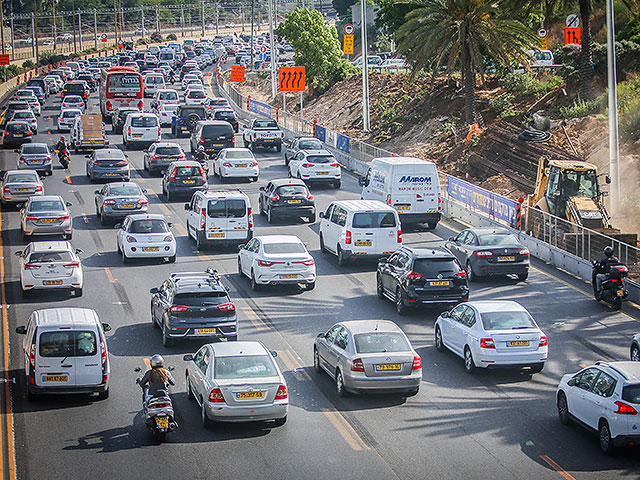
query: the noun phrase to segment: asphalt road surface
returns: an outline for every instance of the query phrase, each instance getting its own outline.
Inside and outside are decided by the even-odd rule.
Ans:
[[[400,317],[391,302],[376,298],[374,263],[338,267],[335,256],[319,253],[318,224],[292,223],[269,224],[256,213],[255,234],[296,234],[306,243],[317,264],[318,280],[315,290],[301,293],[280,287],[251,292],[248,280],[237,275],[235,249],[196,252],[194,242],[186,237],[184,201],[166,202],[161,193],[161,180],[143,173],[141,150],[130,152],[133,180],[148,190],[151,213],[162,213],[173,223],[178,242],[178,257],[175,265],[143,260],[124,265],[116,252],[116,230],[101,226],[95,214],[93,191],[100,187],[87,181],[84,155],[73,154],[68,172],[56,164],[53,176],[45,179],[45,193],[58,194],[73,203],[74,246],[80,249],[85,278],[84,296],[78,299],[65,293],[42,293],[25,300],[20,299],[18,261],[13,252],[23,247],[16,207],[2,208],[3,271],[10,346],[9,378],[17,378],[11,386],[17,477],[23,479],[209,478],[230,479],[290,478],[307,479],[415,479],[419,478],[566,479],[639,478],[640,462],[639,450],[623,451],[609,458],[600,453],[596,437],[575,426],[563,427],[557,419],[554,395],[559,378],[597,360],[627,359],[631,335],[638,331],[639,310],[628,303],[617,313],[591,299],[588,284],[535,260],[527,282],[496,278],[472,284],[471,299],[512,299],[523,303],[549,337],[550,358],[543,372],[534,376],[518,371],[485,371],[472,376],[465,373],[462,360],[452,354],[435,351],[432,328],[439,310],[425,309]],[[206,430],[201,426],[197,404],[186,399],[183,354],[195,352],[201,343],[191,342],[164,349],[159,332],[150,325],[150,288],[158,286],[171,272],[200,270],[217,268],[238,308],[240,340],[259,340],[280,354],[276,357],[287,379],[291,404],[287,425],[273,429],[261,424],[229,424]],[[112,368],[110,399],[101,401],[83,396],[53,396],[33,403],[26,400],[20,337],[13,332],[36,309],[60,306],[92,307],[114,329],[107,335]],[[396,395],[352,395],[339,400],[329,376],[312,372],[313,338],[339,320],[387,318],[401,325],[423,360],[423,379],[419,395],[406,399]],[[145,427],[140,411],[141,394],[134,369],[156,352],[176,368],[177,385],[171,391],[180,427],[159,445]],[[272,179],[286,176],[283,154],[267,151],[257,153],[261,176],[257,183],[228,183],[223,188],[239,188],[248,194],[256,211],[259,187]],[[319,212],[335,199],[359,199],[357,179],[345,171],[341,189],[311,187]],[[404,232],[405,245],[439,245],[462,225],[447,221],[432,231]],[[60,102],[57,95],[46,102],[36,139],[52,144],[60,137],[53,129]],[[16,154],[11,150],[1,150],[0,169],[16,168]],[[11,453],[11,432],[2,429],[3,448]],[[112,145],[122,146],[121,136],[109,135]],[[95,94],[90,101],[90,111],[99,112]],[[188,138],[177,140],[188,151]],[[10,468],[10,459],[3,458],[2,468]],[[166,127],[162,138],[172,139]]]

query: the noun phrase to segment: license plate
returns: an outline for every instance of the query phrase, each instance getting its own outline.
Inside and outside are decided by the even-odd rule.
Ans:
[[[356,246],[370,246],[372,245],[372,241],[366,240],[368,241],[356,241]]]
[[[214,147],[221,147],[224,145],[222,144],[214,144]],[[207,149],[210,150],[214,150],[212,149]]]
[[[294,279],[298,278],[298,274],[285,274],[280,276],[282,280],[283,279]]]
[[[184,180],[183,183],[186,184],[194,184],[195,182],[195,180]]]
[[[260,391],[258,392],[239,392],[235,394],[237,399],[239,400],[248,399],[263,399],[264,397],[264,392]]]
[[[105,176],[116,176],[119,174],[115,173],[106,173]]]
[[[237,164],[236,167],[240,168],[244,168],[247,167],[247,164]]]
[[[156,417],[156,427],[158,428],[162,428],[167,429],[169,425],[168,418],[169,417]]]
[[[401,364],[379,364],[377,365],[376,366],[376,370],[379,371],[396,371],[401,369]]]
[[[56,219],[50,218],[47,218],[39,220],[43,223],[52,223],[56,222]]]
[[[132,203],[125,203],[121,204],[121,207],[126,208],[130,208],[134,207],[134,204]]]
[[[23,192],[31,190],[28,188],[17,188],[17,191]]]
[[[143,251],[150,252],[152,252],[159,251],[159,247],[143,247]]]
[[[135,138],[143,137],[142,136],[142,134],[133,134],[132,136]]]
[[[42,160],[30,160],[29,163],[34,164],[41,164],[42,162]]]
[[[405,210],[410,210],[411,206],[409,205],[395,205],[395,208],[398,210],[407,211]]]
[[[66,375],[44,375],[42,378],[44,382],[68,382],[68,376]]]
[[[429,283],[432,286],[449,286],[451,282],[447,281],[433,281]]]
[[[47,280],[42,282],[44,283],[42,284],[47,285],[62,285],[62,280]]]
[[[196,334],[207,334],[216,333],[216,328],[199,328],[201,329],[196,329]]]
[[[515,256],[500,256],[499,258],[498,256],[498,261],[501,262],[515,261]]]
[[[530,342],[527,340],[528,341],[523,340],[519,340],[517,341],[512,341],[508,342],[508,345],[513,347],[514,346],[529,346]]]
[[[622,290],[618,290],[616,293],[618,297],[623,297],[624,295],[624,291]]]
[[[21,137],[24,135],[22,134],[15,134],[12,136],[17,137]]]
[[[266,139],[263,141],[268,142],[272,142],[275,140],[271,139]]]
[[[211,232],[210,237],[217,238],[224,238],[225,236],[225,234],[223,233],[212,233]]]
[[[317,172],[318,175],[328,175],[329,172]]]
[[[288,203],[291,204],[298,204],[302,202],[301,200],[288,200]]]

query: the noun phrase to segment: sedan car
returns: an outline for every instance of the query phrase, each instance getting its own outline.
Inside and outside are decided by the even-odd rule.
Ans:
[[[289,165],[290,160],[300,151],[307,150],[322,150],[324,147],[321,141],[314,137],[297,137],[285,150],[285,164]]]
[[[64,201],[61,196],[53,195],[31,196],[23,206],[20,212],[22,234],[25,241],[29,239],[32,235],[49,235],[60,234],[69,240],[72,236],[72,224],[69,212],[67,208],[72,204]]]
[[[171,223],[167,223],[162,214],[134,214],[126,217],[122,224],[117,224],[117,252],[121,254],[123,263],[128,263],[130,258],[166,258],[169,263],[175,263],[177,250],[175,236],[170,232]]]
[[[173,162],[186,159],[186,155],[182,149],[177,143],[169,142],[156,142],[150,146],[150,148],[144,152],[143,165],[144,170],[148,171],[151,176],[160,172],[164,172],[169,166]]]
[[[334,155],[330,152],[326,150],[301,150],[289,161],[289,176],[300,179],[306,182],[329,183],[335,188],[341,187],[341,168]]]
[[[15,100],[27,102],[30,108],[36,116],[41,116],[41,106],[39,101],[35,93],[31,90],[24,89],[22,90],[18,90],[15,95]]]
[[[206,103],[207,96],[204,89],[197,88],[199,89],[189,88],[185,93],[185,98],[184,105],[200,105]]]
[[[455,237],[450,238],[446,245],[456,256],[467,272],[468,281],[473,281],[482,276],[515,274],[520,281],[527,280],[530,262],[530,251],[522,245],[515,235],[506,229],[498,228],[470,228],[462,231]]]
[[[477,301],[458,305],[449,312],[443,312],[435,322],[435,344],[438,351],[442,351],[446,348],[464,359],[465,370],[469,373],[475,373],[479,368],[500,367],[528,367],[531,374],[541,372],[548,357],[548,345],[547,338],[528,311],[515,301]]]
[[[256,290],[264,285],[279,285],[284,284],[295,285],[306,290],[311,290],[315,287],[316,277],[316,269],[314,260],[307,250],[304,244],[298,237],[291,235],[270,235],[255,237],[244,245],[239,246],[238,261],[238,270],[241,275],[247,276],[250,280],[252,289]]]
[[[10,100],[7,104],[4,111],[4,116],[0,117],[3,125],[9,120],[15,111],[24,110],[30,110],[30,105],[28,102],[24,101]]]
[[[82,111],[83,115],[85,112],[85,108],[86,108],[84,100],[81,96],[77,95],[66,95],[62,101],[61,109],[76,108]]]
[[[179,105],[169,104],[161,104],[154,108],[153,107],[153,112],[157,115],[160,120],[161,126],[171,126],[173,117],[175,116],[178,109]]]
[[[70,132],[76,117],[83,114],[82,110],[77,108],[69,108],[62,110],[57,118],[57,124],[58,132]]]
[[[78,255],[82,250],[74,250],[68,241],[39,241],[28,244],[23,251],[17,251],[16,255],[20,257],[20,280],[23,296],[27,296],[32,290],[71,289],[77,298],[83,294],[83,271]]]
[[[141,188],[137,183],[131,182],[112,182],[105,185],[99,190],[94,191],[95,197],[94,201],[96,209],[96,215],[100,220],[102,225],[106,225],[109,220],[114,219],[120,219],[134,213],[147,213],[148,203],[148,199],[145,194],[146,190]]]
[[[206,344],[193,355],[184,355],[184,360],[188,362],[186,372],[186,385],[188,397],[195,400],[201,407],[201,420],[204,427],[208,427],[214,422],[272,421],[275,426],[283,426],[287,419],[289,402],[286,381],[274,359],[276,352],[269,352],[261,342],[243,341],[241,342],[223,342]]]
[[[259,174],[259,168],[257,160],[249,148],[227,148],[220,151],[213,163],[213,174],[219,176],[222,181],[228,178],[248,178],[257,181]]]
[[[352,320],[336,324],[326,331],[317,335],[314,345],[314,369],[318,374],[323,370],[334,379],[338,396],[343,396],[348,392],[403,392],[410,396],[418,394],[422,378],[422,359],[413,348],[403,331],[393,322],[386,320]]]
[[[42,196],[44,193],[44,188],[42,180],[35,170],[10,170],[5,172],[1,183],[2,189],[1,204],[16,203],[21,203],[26,201],[33,196]]]
[[[229,102],[224,98],[218,97],[216,98],[209,98],[205,104],[209,115],[212,115],[213,112],[218,109],[231,109]]]
[[[5,126],[2,136],[2,142],[4,147],[18,146],[32,141],[33,134],[30,124],[24,121],[10,121]]]
[[[31,143],[29,144],[23,144],[19,150],[15,150],[18,154],[17,167],[19,169],[31,169],[47,175],[52,175],[53,171],[52,162],[52,156],[47,144],[41,143]]]
[[[238,119],[235,113],[232,109],[223,109],[215,109],[210,115],[211,120],[220,120],[228,122],[233,128],[235,133],[238,133],[239,129],[239,124]]]
[[[261,215],[266,215],[269,223],[273,223],[277,217],[306,217],[311,224],[316,221],[316,211],[314,199],[304,182],[298,179],[276,179],[268,183],[266,187],[260,187],[259,210]]]
[[[86,174],[90,181],[101,180],[117,180],[130,181],[130,166],[126,156],[122,151],[117,148],[104,148],[96,150],[89,155],[85,155],[86,161]]]
[[[38,132],[36,115],[35,117],[34,113],[30,110],[23,110],[14,112],[9,122],[14,122],[19,121],[28,123],[33,134],[36,135]]]
[[[633,361],[640,362],[640,334],[637,334],[633,337],[630,349],[630,359]]]

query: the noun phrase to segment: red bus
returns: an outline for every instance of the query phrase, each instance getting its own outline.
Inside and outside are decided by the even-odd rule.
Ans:
[[[102,70],[101,77],[99,94],[100,100],[100,109],[104,120],[110,119],[113,115],[116,109],[122,107],[136,107],[142,112],[144,105],[143,98],[144,94],[143,85],[143,79],[140,73],[129,67],[116,66]]]

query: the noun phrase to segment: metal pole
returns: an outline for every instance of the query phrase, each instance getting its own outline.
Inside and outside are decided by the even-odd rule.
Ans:
[[[180,17],[181,25],[181,36],[184,37],[185,35],[185,27],[184,12],[184,8],[181,7],[181,19]]]
[[[93,10],[94,30],[94,47],[97,51],[98,47],[98,40],[97,21],[97,10],[95,7]]]
[[[82,38],[82,34],[81,15],[81,11],[82,10],[78,9],[78,22],[79,42],[79,48],[81,52],[83,49]]]
[[[300,95],[300,110],[301,128],[302,132],[304,132],[304,126],[303,107],[303,93],[301,90]]]
[[[0,0],[0,34],[2,45],[2,53],[4,56],[5,52],[5,47],[4,26],[4,15],[3,10],[2,3]]]
[[[254,62],[254,10],[255,0],[251,0],[251,29],[250,52],[250,69],[253,70]]]
[[[115,43],[117,46],[118,40],[118,16],[117,5],[116,0],[113,0],[113,10],[114,16],[115,36]]]
[[[216,21],[215,25],[216,35],[220,34],[219,33],[219,3],[216,3]]]
[[[159,6],[157,3],[155,8],[156,12],[156,32],[158,33],[160,32],[159,13]]]
[[[274,34],[273,17],[273,10],[272,6],[273,0],[268,0],[269,29],[270,44],[271,58],[271,76],[272,98],[275,98],[277,93],[275,70],[276,63],[275,60]]]
[[[15,45],[14,24],[14,17],[12,13],[10,17],[11,40],[11,44],[12,60],[15,60]],[[10,5],[13,6],[12,2]]]
[[[244,3],[241,3],[240,8],[241,17],[242,33],[246,32],[245,31],[245,22],[244,7]]]
[[[73,12],[75,12],[75,2],[76,1],[72,0],[72,7],[71,22],[73,29],[73,36],[74,50],[74,54],[78,53],[77,52],[76,37],[76,27],[74,19],[74,15]]]
[[[369,132],[370,128],[369,101],[368,69],[367,54],[367,37],[366,6],[365,0],[361,0],[361,31],[362,53],[362,78],[363,100],[363,132]]]
[[[615,55],[615,38],[614,7],[613,0],[607,0],[606,9],[607,37],[608,94],[609,147],[609,165],[611,180],[610,194],[611,200],[611,208],[614,213],[617,213],[620,205],[620,183],[619,160],[618,123],[617,98],[616,62]]]
[[[201,0],[201,37],[203,37],[204,39],[205,33],[205,15],[204,4],[204,0]]]
[[[141,7],[141,26],[142,36],[144,36],[145,28],[145,24],[144,9],[145,8]]]
[[[32,11],[31,15],[32,35],[32,57],[36,57],[35,48],[35,15]],[[35,1],[34,3],[34,12],[35,10]]]
[[[33,31],[35,43],[35,49],[36,67],[39,66],[39,49],[38,42],[37,21],[37,4],[35,1],[34,4]]]

